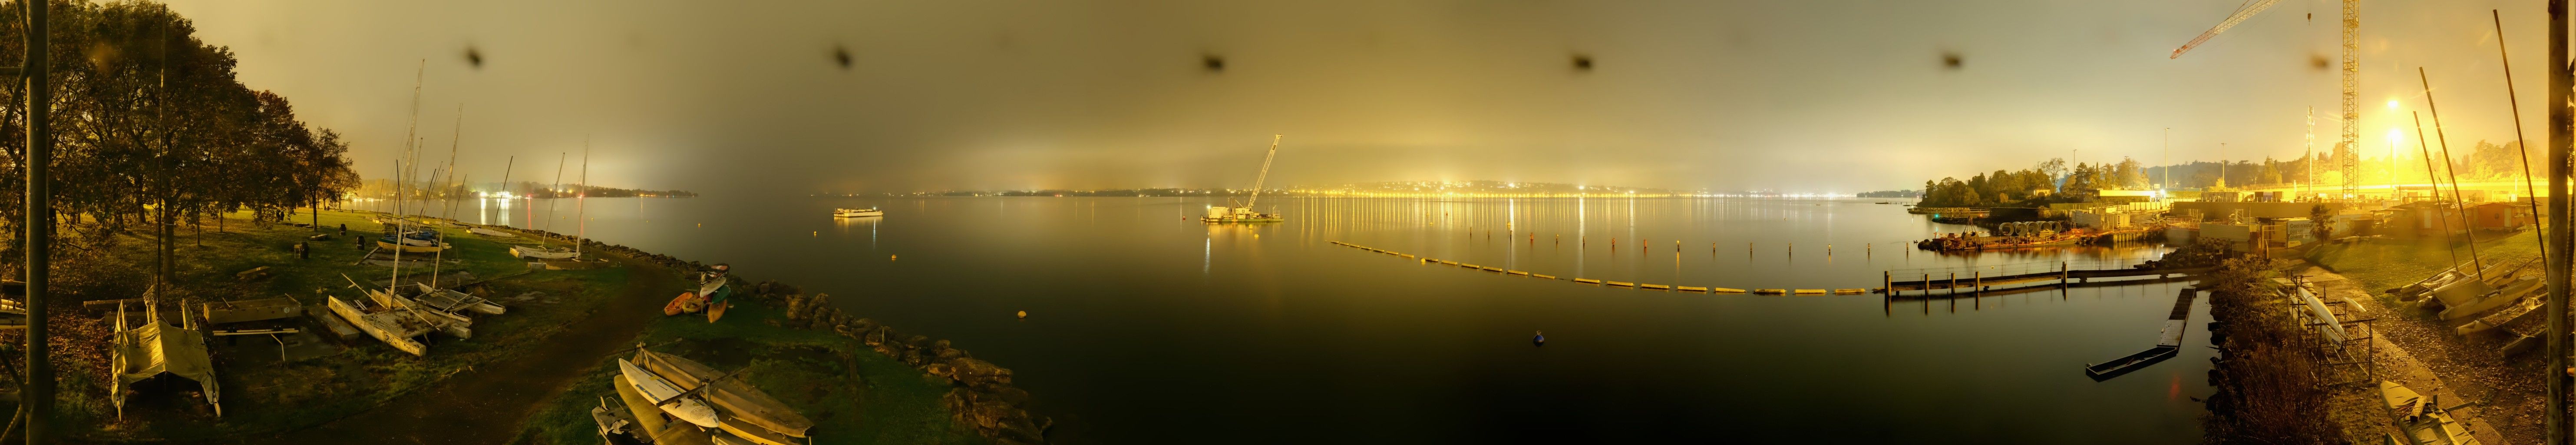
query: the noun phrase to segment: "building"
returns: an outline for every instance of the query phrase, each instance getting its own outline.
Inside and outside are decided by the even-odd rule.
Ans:
[[[2535,224],[2536,219],[2527,204],[2498,202],[2491,202],[2469,206],[2469,226],[2474,229],[2481,230],[2516,231]]]

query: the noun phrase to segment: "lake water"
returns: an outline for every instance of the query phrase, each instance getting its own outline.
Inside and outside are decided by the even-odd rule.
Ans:
[[[1888,270],[2130,262],[2160,255],[2155,247],[2095,248],[1957,256],[1914,251],[1908,242],[1964,226],[1942,226],[1873,199],[1267,199],[1290,220],[1274,224],[1211,226],[1194,220],[1212,200],[1195,198],[603,198],[583,204],[593,239],[711,263],[728,261],[746,278],[791,282],[905,332],[941,338],[1017,372],[1017,383],[1037,396],[1034,409],[1059,419],[1058,436],[1074,443],[1421,443],[1688,438],[1710,441],[1804,440],[1831,443],[2179,443],[2197,441],[2208,365],[2205,298],[2197,304],[2181,356],[2105,383],[2086,378],[2080,368],[2151,346],[2182,283],[2076,288],[1974,298],[1888,301],[1877,294],[1797,297],[1664,292],[1578,284],[1440,266],[1330,244],[1339,241],[1430,257],[1574,278],[1733,288],[1875,288]],[[481,221],[575,232],[574,201],[482,202]],[[835,220],[831,207],[884,207],[884,218]],[[1529,337],[1542,329],[1550,341],[1534,347]]]

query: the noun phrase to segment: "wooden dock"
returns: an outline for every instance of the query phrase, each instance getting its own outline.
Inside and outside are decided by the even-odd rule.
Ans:
[[[2059,261],[2054,268],[2036,267],[2027,264],[2010,267],[1993,267],[1961,270],[1889,272],[1883,273],[1883,286],[1877,291],[1891,295],[1905,291],[1923,291],[1968,289],[1978,291],[1999,287],[2036,283],[2064,284],[2085,282],[2094,279],[2135,278],[2163,278],[2207,272],[2215,267],[2142,269],[2130,267],[2071,268],[2069,263]]]
[[[2185,288],[2180,291],[2175,304],[2159,335],[2157,344],[2145,350],[2106,362],[2089,364],[2085,368],[2086,375],[2097,381],[2107,380],[2160,362],[2178,354],[2184,335],[2188,328],[2188,320],[2191,306],[2199,291],[2197,288]]]

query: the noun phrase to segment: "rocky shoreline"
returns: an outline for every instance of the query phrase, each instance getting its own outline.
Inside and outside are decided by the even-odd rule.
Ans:
[[[754,284],[734,275],[731,282],[747,292],[748,299],[776,307],[785,307],[786,321],[771,320],[773,325],[788,328],[827,331],[865,343],[870,349],[928,374],[946,379],[953,387],[941,398],[952,420],[999,444],[1045,444],[1053,419],[1026,411],[1031,394],[1012,385],[1013,371],[974,357],[969,352],[953,347],[949,340],[936,340],[920,335],[907,335],[869,319],[857,317],[829,304],[830,295],[818,292],[809,296],[798,286],[766,280]],[[584,248],[603,251],[683,271],[703,270],[706,264],[593,240],[585,242]],[[572,237],[547,231],[503,227],[508,230],[565,242],[576,242]]]

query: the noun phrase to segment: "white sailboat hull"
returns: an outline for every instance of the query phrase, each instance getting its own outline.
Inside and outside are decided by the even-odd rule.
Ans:
[[[721,424],[718,413],[710,406],[694,397],[686,398],[666,404],[661,402],[678,396],[685,391],[657,375],[638,367],[628,360],[621,358],[617,360],[621,372],[635,389],[649,400],[659,404],[661,409],[679,419],[705,428],[718,428]]]

